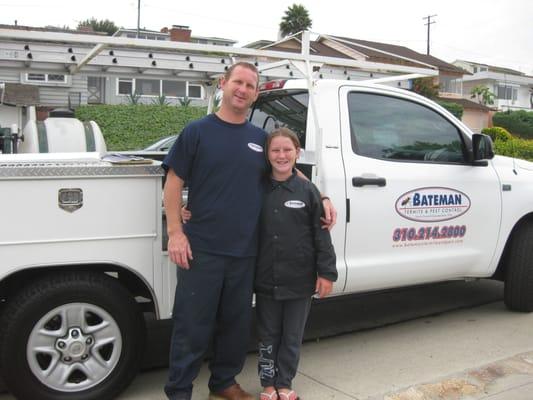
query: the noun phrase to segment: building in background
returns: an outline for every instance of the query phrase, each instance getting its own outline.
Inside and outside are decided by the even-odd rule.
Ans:
[[[501,111],[510,110],[524,110],[531,111],[533,108],[533,76],[529,76],[519,71],[480,63],[462,60],[456,60],[453,64],[471,73],[463,77],[463,96],[468,99],[473,88],[477,86],[486,86],[494,95],[494,103],[493,107]]]

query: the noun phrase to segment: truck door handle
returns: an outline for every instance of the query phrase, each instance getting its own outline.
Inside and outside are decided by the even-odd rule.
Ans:
[[[385,178],[377,177],[373,178],[357,177],[353,177],[352,180],[352,185],[355,187],[360,187],[368,185],[375,185],[381,187],[387,186],[386,185],[386,180]]]

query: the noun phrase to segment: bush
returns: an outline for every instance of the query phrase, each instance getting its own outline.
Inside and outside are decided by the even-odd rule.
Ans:
[[[497,154],[512,157],[533,161],[533,140],[518,139],[514,138],[507,141],[496,140],[494,144],[494,149]]]
[[[513,139],[513,136],[505,129],[501,127],[493,127],[489,128],[485,128],[480,132],[482,133],[490,136],[493,141],[494,142],[498,141],[497,140],[505,142]]]
[[[464,111],[464,107],[460,104],[451,102],[439,101],[437,103],[448,111],[461,121],[461,119]]]
[[[490,128],[484,128],[481,133],[489,135],[492,139],[494,143],[494,150],[496,154],[533,161],[533,140],[530,140],[513,137],[507,130],[501,127],[494,127]]]
[[[82,106],[76,109],[76,117],[83,121],[93,120],[97,123],[102,131],[108,150],[113,151],[142,149],[163,137],[179,133],[188,122],[206,116],[206,107],[181,107],[158,105],[138,105],[92,105]]]
[[[533,112],[529,112],[524,110],[500,112],[494,114],[493,119],[493,124],[507,129],[512,134],[527,139],[533,139]]]

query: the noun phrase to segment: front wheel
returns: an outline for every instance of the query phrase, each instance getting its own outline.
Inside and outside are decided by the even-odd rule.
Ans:
[[[97,400],[112,399],[130,383],[137,371],[142,353],[144,334],[144,324],[136,303],[129,293],[114,279],[106,275],[82,272],[50,276],[33,283],[8,302],[4,315],[0,343],[0,358],[6,386],[20,400]]]
[[[504,300],[507,307],[512,310],[525,312],[529,312],[533,311],[533,224],[526,222],[517,228],[516,232],[514,232],[508,253],[506,265],[504,293]]]

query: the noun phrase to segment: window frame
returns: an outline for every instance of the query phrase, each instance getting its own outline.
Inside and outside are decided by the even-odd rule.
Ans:
[[[159,97],[163,95],[163,81],[174,82],[185,82],[185,96],[175,96],[165,95],[166,98],[171,99],[183,99],[186,97],[190,99],[199,100],[205,100],[205,91],[203,85],[187,81],[177,81],[165,79],[138,78],[118,77],[116,86],[115,95],[118,97],[126,97],[136,93],[137,90],[136,85],[138,79],[154,80],[159,82],[159,95],[138,94],[142,97],[147,98],[155,98]],[[132,86],[132,92],[128,94],[119,93],[119,82],[131,82]],[[190,97],[189,87],[191,86],[198,87],[200,90],[200,97]]]
[[[505,84],[497,84],[496,97],[499,100],[513,101],[517,101],[518,99],[518,87],[513,85]],[[504,98],[499,96],[500,90],[503,90],[504,94]],[[508,98],[508,94],[509,92],[510,96]]]
[[[21,83],[32,85],[45,86],[52,86],[67,87],[72,85],[72,76],[68,74],[61,73],[39,72],[21,72]],[[63,76],[63,81],[55,80],[50,80],[50,76]],[[30,75],[39,75],[43,77],[43,80],[30,79]]]
[[[360,90],[355,88],[347,91],[345,99],[348,115],[350,138],[351,150],[353,154],[360,157],[364,157],[382,161],[395,162],[441,165],[471,165],[471,160],[472,142],[470,137],[464,133],[463,129],[436,107],[431,106],[422,102],[419,102],[414,99],[404,96],[388,93]],[[460,141],[463,155],[463,160],[459,162],[455,161],[431,160],[401,159],[377,157],[361,152],[357,143],[357,136],[352,130],[352,115],[349,102],[349,98],[351,94],[379,96],[384,97],[398,101],[410,103],[420,107],[424,108],[437,115],[453,127],[456,131]]]

